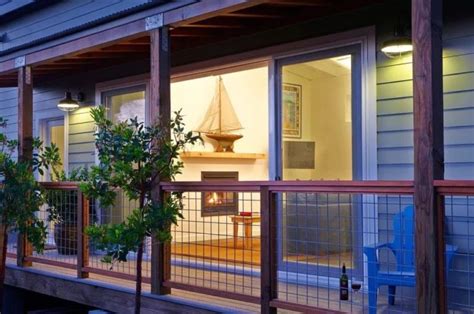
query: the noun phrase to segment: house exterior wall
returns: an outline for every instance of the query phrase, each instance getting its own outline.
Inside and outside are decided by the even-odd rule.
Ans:
[[[455,19],[448,19],[443,30],[443,63],[445,174],[445,179],[474,180],[474,104],[472,100],[474,95],[474,24],[471,17],[459,17]],[[412,78],[412,60],[410,56],[390,60],[378,50],[377,61],[377,137],[378,180],[399,180],[413,179],[413,101]],[[451,306],[456,303],[465,304],[474,296],[473,290],[474,275],[468,271],[474,262],[471,231],[474,222],[473,197],[454,197],[446,199],[446,242],[459,248],[451,266],[455,270],[448,273],[448,284],[452,287],[447,290]],[[414,203],[411,197],[404,198],[379,198],[378,229],[379,242],[392,241],[392,224],[394,215],[406,206]],[[386,39],[390,32],[378,32],[378,43]],[[381,258],[385,260],[394,260],[387,251]]]
[[[474,179],[474,105],[472,101],[474,94],[474,23],[470,17],[454,20],[448,20],[444,32],[443,75],[444,75],[445,139],[446,179]],[[378,180],[413,179],[413,110],[412,87],[412,65],[410,56],[390,60],[378,50],[377,55],[377,85],[372,87],[377,89],[377,138]],[[86,105],[95,106],[95,83],[147,72],[148,65],[142,61],[138,66],[133,64],[113,67],[106,71],[85,73],[79,77],[62,79],[52,82],[35,82],[34,103],[34,131],[37,136],[40,119],[61,114],[55,107],[66,89],[72,88],[75,93],[79,88],[86,93]],[[93,126],[88,113],[88,106],[69,115],[69,168],[92,165],[95,161],[93,139]],[[448,235],[455,235],[456,239],[448,238],[449,243],[459,246],[459,253],[471,253],[473,249],[469,247],[469,230],[473,223],[472,199],[461,198],[447,204],[447,219]],[[17,88],[0,88],[0,115],[10,120],[6,135],[13,138],[17,136]],[[379,241],[391,241],[393,216],[401,207],[380,206],[378,215]],[[466,269],[474,260],[467,254],[466,256],[455,258],[455,268]],[[390,36],[391,30],[381,25],[377,30],[377,41],[379,45]],[[464,275],[455,273],[450,278],[450,283],[461,283],[465,281]],[[381,200],[395,203],[412,204],[411,198]],[[468,289],[461,289],[457,297],[467,299]]]
[[[443,53],[443,73],[445,141],[445,179],[474,179],[474,105],[471,100],[474,93],[474,23],[468,23],[463,33],[456,32],[457,25],[448,25],[445,30]],[[378,177],[383,180],[404,179],[413,179],[413,112],[412,69],[411,56],[404,57],[399,59],[388,59],[382,53],[378,51],[377,74],[377,115],[378,133],[377,137],[378,147]]]

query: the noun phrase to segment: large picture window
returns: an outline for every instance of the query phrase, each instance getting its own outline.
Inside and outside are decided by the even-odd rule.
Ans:
[[[116,90],[104,93],[106,106],[109,108],[109,117],[114,122],[121,122],[131,118],[138,117],[138,121],[145,122],[145,86],[137,86],[134,87]]]

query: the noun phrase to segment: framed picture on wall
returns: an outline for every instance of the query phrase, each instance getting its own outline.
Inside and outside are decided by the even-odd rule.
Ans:
[[[282,128],[283,136],[289,138],[301,138],[301,133],[302,123],[301,119],[302,115],[302,86],[295,84],[283,83],[282,96]]]

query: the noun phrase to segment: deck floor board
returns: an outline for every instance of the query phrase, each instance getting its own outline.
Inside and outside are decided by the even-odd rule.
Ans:
[[[360,292],[356,294],[355,299],[348,301],[339,301],[339,290],[307,285],[307,280],[297,280],[297,284],[283,280],[279,281],[279,299],[284,301],[353,313],[363,313],[367,311],[367,294]],[[260,278],[254,274],[247,275],[243,274],[232,274],[225,272],[210,271],[198,268],[173,266],[172,273],[172,281],[187,284],[199,287],[203,287],[260,297]],[[201,302],[248,313],[260,313],[260,305],[248,303],[176,289],[172,289],[172,295],[190,301]],[[395,306],[387,306],[387,295],[379,295],[379,312],[386,313],[405,313],[414,312],[414,300],[407,299],[403,296],[398,298]],[[124,288],[134,289],[135,285],[134,281],[91,273],[88,280],[98,281]],[[54,273],[58,273],[75,278],[76,274],[75,270],[34,262],[33,268]],[[134,274],[133,268],[134,264],[131,260],[129,265],[123,265],[115,271]],[[100,257],[92,260],[91,266],[109,270],[109,265],[100,262]],[[150,266],[148,260],[145,264],[145,275],[149,276]],[[150,284],[143,283],[143,292],[150,292]],[[293,312],[279,309],[279,313],[291,313]],[[68,256],[68,262],[73,260]]]

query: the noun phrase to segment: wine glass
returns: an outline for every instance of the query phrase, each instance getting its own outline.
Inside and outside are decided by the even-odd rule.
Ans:
[[[356,299],[360,290],[362,286],[363,282],[358,280],[351,280],[351,287],[353,291],[354,300],[355,299]]]

